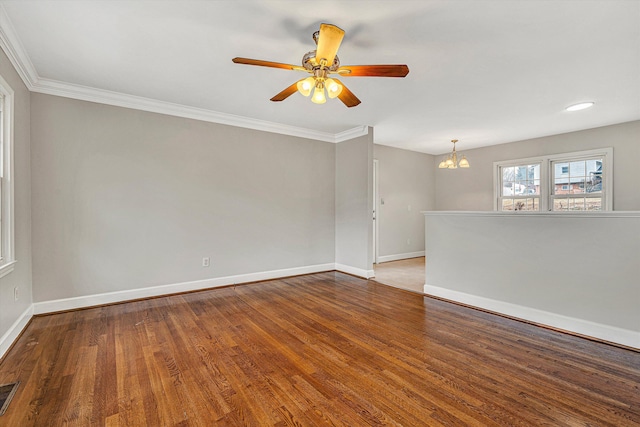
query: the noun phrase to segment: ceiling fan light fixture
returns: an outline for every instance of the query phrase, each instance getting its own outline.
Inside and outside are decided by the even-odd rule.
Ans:
[[[320,83],[316,85],[311,101],[317,104],[323,104],[326,102],[326,98],[324,92],[324,84]]]
[[[328,96],[332,99],[337,97],[338,96],[339,96],[342,91],[343,87],[334,80],[328,77],[325,81],[325,88],[326,86]]]
[[[308,78],[301,80],[297,83],[297,88],[300,93],[304,96],[306,97],[310,96],[311,92],[313,89],[315,85],[315,81],[314,77],[308,77]]]
[[[337,53],[346,32],[335,25],[324,23],[320,25],[320,30],[314,33],[313,38],[317,46],[315,50],[306,53],[302,59],[302,66],[283,63],[238,57],[232,59],[233,63],[282,69],[286,70],[301,71],[311,74],[312,77],[296,81],[270,99],[274,102],[283,101],[296,92],[300,92],[305,97],[311,96],[312,103],[321,104],[326,103],[327,98],[337,98],[348,108],[355,107],[361,103],[354,93],[338,79],[330,79],[329,75],[360,77],[405,77],[409,72],[408,66],[404,64],[360,65],[341,66]]]

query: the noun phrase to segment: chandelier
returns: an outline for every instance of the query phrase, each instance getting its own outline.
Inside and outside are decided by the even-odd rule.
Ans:
[[[440,162],[438,167],[445,169],[455,169],[459,167],[462,168],[469,168],[470,164],[463,154],[462,158],[458,161],[457,151],[456,150],[455,145],[458,140],[456,139],[450,140],[453,144],[453,150],[451,154],[445,159]]]

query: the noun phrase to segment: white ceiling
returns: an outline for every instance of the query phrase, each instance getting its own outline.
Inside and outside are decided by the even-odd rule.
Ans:
[[[29,1],[3,1],[2,31],[32,81],[31,90],[50,93],[80,86],[97,89],[112,98],[127,99],[122,94],[175,104],[226,117],[241,116],[245,123],[281,124],[335,135],[365,125],[374,126],[374,142],[438,155],[450,150],[452,137],[460,140],[460,150],[555,134],[640,119],[640,0],[571,0],[343,1],[53,1],[33,0]],[[335,24],[347,32],[338,54],[343,65],[407,63],[411,71],[405,79],[356,77],[341,79],[363,102],[350,110],[336,99],[317,106],[297,93],[279,104],[268,99],[304,75],[300,72],[232,64],[231,59],[236,56],[299,64],[304,53],[315,48],[311,35],[324,22]],[[586,99],[597,102],[592,109],[571,113],[564,111],[566,106]]]

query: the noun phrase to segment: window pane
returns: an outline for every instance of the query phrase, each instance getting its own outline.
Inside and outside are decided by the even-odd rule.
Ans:
[[[578,177],[585,176],[585,161],[573,161],[575,162],[570,162],[569,167],[569,175],[572,177]]]
[[[554,174],[555,178],[558,178],[564,176],[562,175],[567,176],[569,171],[569,164],[565,162],[561,163],[554,163]]]
[[[559,178],[561,179],[556,178],[554,185],[553,194],[566,194],[569,192],[569,188],[568,179],[566,178]]]
[[[540,195],[540,181],[541,180],[537,179],[533,181],[533,187],[534,191],[532,194]]]
[[[585,193],[601,193],[603,181],[602,176],[602,159],[598,160],[591,160],[587,161],[587,174],[585,178]]]
[[[566,211],[570,208],[569,207],[568,199],[554,199],[553,204],[553,211]]]
[[[600,197],[594,198],[596,197],[588,197],[586,198],[585,199],[585,206],[586,210],[592,211],[595,210],[602,210],[602,200]]]
[[[500,210],[510,211],[514,210],[514,200],[512,199],[502,199],[502,209]]]
[[[525,202],[525,205],[522,210],[531,211],[535,211],[539,210],[539,199],[535,198],[527,198]]]
[[[580,210],[584,210],[584,199],[582,198],[571,198],[573,199],[569,199],[569,210],[573,211]]]
[[[502,173],[503,181],[513,181],[515,177],[514,167],[503,167],[502,169]]]
[[[532,180],[539,180],[540,178],[540,166],[541,165],[538,164],[534,165],[530,165],[529,168],[529,178]]]
[[[525,164],[525,166],[518,166],[514,169],[516,169],[516,180],[520,181],[524,181],[527,180],[528,176],[528,168]]]
[[[571,177],[571,181],[570,188],[569,190],[570,194],[583,194],[584,192],[585,178],[583,177]]]
[[[597,160],[593,159],[595,160],[589,160],[585,161],[586,165],[585,175],[588,176],[593,173],[598,172],[602,172],[602,162],[601,160]]]

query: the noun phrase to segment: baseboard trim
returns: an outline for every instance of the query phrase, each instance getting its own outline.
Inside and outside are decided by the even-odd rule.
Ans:
[[[430,295],[501,314],[518,319],[546,326],[571,332],[576,334],[601,340],[640,350],[640,332],[594,322],[506,302],[465,293],[431,285],[424,284],[424,293]]]
[[[5,354],[11,347],[20,335],[29,322],[33,315],[33,305],[30,305],[18,318],[12,325],[9,329],[0,339],[0,361]]]
[[[378,256],[378,263],[382,263],[387,262],[407,259],[421,257],[425,256],[425,251],[418,251],[416,252],[412,252],[408,253],[398,254],[382,256]]]
[[[366,270],[354,267],[347,265],[335,263],[335,270],[342,272],[360,277],[367,279],[374,277],[374,270]]]
[[[315,273],[334,270],[336,266],[332,263],[252,273],[171,284],[119,291],[61,299],[33,303],[33,314],[44,314],[78,309],[122,302],[133,300],[199,290],[272,279],[291,276]]]

